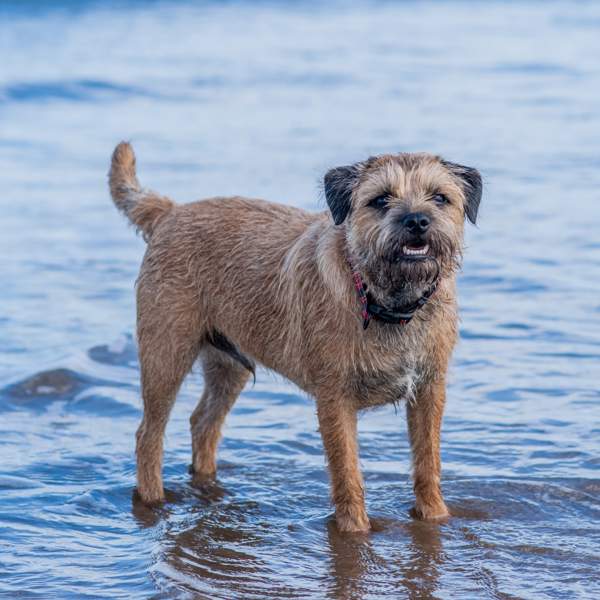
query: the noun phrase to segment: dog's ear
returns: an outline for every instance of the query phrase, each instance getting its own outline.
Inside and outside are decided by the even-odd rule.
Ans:
[[[351,198],[354,187],[358,180],[360,170],[358,165],[350,165],[334,168],[328,171],[324,178],[324,190],[327,203],[333,217],[335,225],[339,225],[343,223],[351,209]]]
[[[448,168],[452,173],[460,179],[465,199],[465,216],[475,225],[482,194],[483,187],[481,175],[476,169],[462,165],[442,160],[442,164]]]

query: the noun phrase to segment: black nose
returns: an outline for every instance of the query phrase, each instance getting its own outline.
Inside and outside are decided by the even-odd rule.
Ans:
[[[431,220],[426,214],[418,212],[414,213],[410,213],[403,216],[401,220],[402,225],[406,227],[411,234],[423,234],[428,230]]]

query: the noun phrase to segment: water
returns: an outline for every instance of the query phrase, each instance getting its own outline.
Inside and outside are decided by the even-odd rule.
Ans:
[[[590,2],[425,2],[341,4],[130,2],[4,2],[0,6],[0,282],[0,594],[6,597],[215,598],[600,598],[600,368],[600,195],[600,5]],[[284,381],[262,370],[242,395],[227,422],[220,454],[218,483],[199,491],[189,485],[190,440],[187,420],[201,389],[200,377],[191,377],[182,391],[167,432],[165,466],[169,503],[157,512],[132,504],[134,432],[140,417],[138,370],[133,341],[135,278],[144,246],[110,204],[105,179],[110,151],[122,137],[134,141],[142,182],[183,201],[213,194],[242,193],[320,209],[319,178],[328,167],[387,151],[428,150],[480,168],[487,182],[478,228],[469,228],[465,266],[460,281],[462,340],[453,358],[443,436],[444,490],[454,518],[440,525],[415,522],[407,515],[412,502],[405,420],[392,406],[363,415],[360,422],[361,456],[375,531],[367,537],[339,536],[332,521],[327,480],[313,403]]]

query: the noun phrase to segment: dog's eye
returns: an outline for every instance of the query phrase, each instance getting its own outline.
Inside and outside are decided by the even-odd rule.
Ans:
[[[382,210],[388,208],[388,194],[384,194],[374,198],[369,202],[368,206],[378,209]]]
[[[433,200],[438,204],[442,205],[446,204],[450,204],[448,199],[445,195],[441,194],[436,194],[433,196]]]

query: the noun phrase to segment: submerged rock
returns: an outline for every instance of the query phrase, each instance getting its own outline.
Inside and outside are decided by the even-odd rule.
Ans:
[[[96,384],[92,379],[66,368],[59,368],[38,373],[5,388],[3,395],[10,401],[24,403],[36,399],[46,399],[50,400],[61,399],[68,400],[72,399],[85,388]]]

